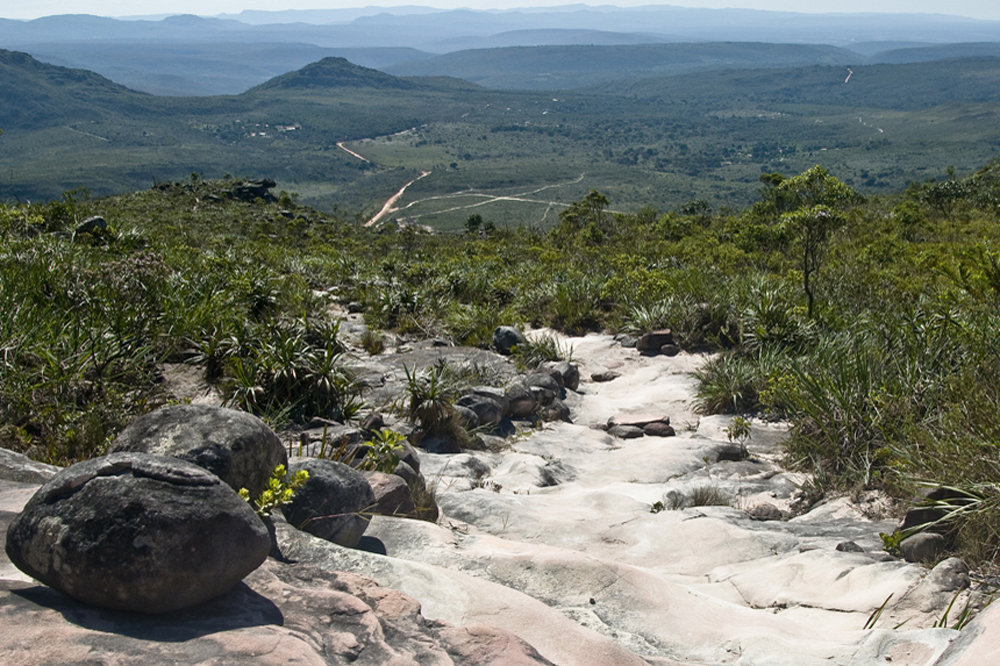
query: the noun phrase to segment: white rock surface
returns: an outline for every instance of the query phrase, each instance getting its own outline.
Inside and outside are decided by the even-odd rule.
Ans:
[[[367,533],[381,540],[391,561],[406,560],[490,582],[530,596],[578,624],[604,634],[650,663],[873,666],[887,663],[930,666],[958,632],[931,627],[945,609],[904,601],[926,576],[927,568],[903,562],[884,554],[878,532],[893,530],[894,521],[872,522],[845,498],[828,501],[789,521],[752,521],[744,512],[762,500],[787,512],[793,494],[808,478],[779,468],[779,444],[787,429],[780,424],[753,423],[749,461],[710,463],[728,444],[729,417],[698,417],[692,402],[695,381],[691,374],[705,359],[699,355],[645,356],[621,347],[608,336],[565,339],[584,379],[578,393],[568,393],[573,423],[551,423],[516,440],[508,452],[422,457],[424,475],[436,484],[443,515],[437,526],[376,516]],[[478,608],[472,592],[447,591],[397,575],[370,573],[379,581],[420,599],[428,616],[454,623],[483,620],[521,636],[556,663],[575,664],[575,656],[542,648],[549,629],[520,623],[515,608]],[[622,440],[588,426],[622,414],[667,414],[678,431],[677,437]],[[651,513],[651,505],[707,489],[728,500],[729,506],[694,506]],[[587,381],[592,372],[617,371],[623,376],[605,384]],[[544,468],[563,470],[564,482],[543,487]],[[866,552],[839,552],[835,545],[851,539]],[[864,629],[870,615],[886,604],[874,629]]]

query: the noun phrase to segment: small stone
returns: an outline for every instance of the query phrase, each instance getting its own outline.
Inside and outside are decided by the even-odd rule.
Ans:
[[[608,432],[615,437],[622,439],[631,439],[643,437],[644,433],[642,429],[638,427],[629,425],[615,425],[609,427]]]
[[[783,512],[775,506],[766,502],[760,502],[754,506],[747,512],[748,516],[754,520],[763,521],[773,521],[782,520],[784,516]]]
[[[677,345],[673,344],[667,344],[660,347],[660,353],[669,357],[675,356],[679,354],[681,350]]]
[[[615,337],[615,338],[623,348],[636,348],[638,340],[634,337],[626,334],[620,335]]]
[[[852,541],[844,541],[836,544],[835,550],[841,552],[857,552],[855,553],[865,552],[863,548],[856,543]]]
[[[661,414],[654,414],[618,414],[611,416],[608,420],[608,426],[622,425],[631,426],[642,428],[649,424],[656,423],[670,424],[670,418]]]
[[[366,432],[374,432],[380,430],[385,427],[384,416],[378,412],[372,412],[365,418],[361,424],[361,429]]]
[[[598,383],[603,383],[612,381],[620,377],[621,373],[610,370],[596,372],[591,374],[591,380]]]
[[[646,424],[641,428],[646,436],[661,437],[670,437],[675,436],[676,433],[674,429],[669,423],[665,423],[661,421],[657,421],[652,423]]]

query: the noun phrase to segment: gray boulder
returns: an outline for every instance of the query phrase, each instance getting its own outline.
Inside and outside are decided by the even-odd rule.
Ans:
[[[22,571],[70,597],[98,607],[148,613],[166,612],[193,606],[228,591],[265,560],[272,546],[268,530],[249,505],[217,477],[192,463],[171,457],[125,451],[79,463],[63,470],[42,486],[12,523],[7,534],[6,555]]]
[[[306,469],[310,478],[297,490],[291,501],[280,508],[289,524],[316,536],[349,548],[357,546],[370,521],[369,513],[376,503],[375,494],[365,475],[347,465],[329,459],[307,458],[294,460],[290,467],[291,473]]]
[[[460,425],[466,430],[474,430],[480,426],[480,421],[478,415],[473,409],[461,404],[455,404],[455,417]]]
[[[287,465],[287,454],[279,439],[271,429],[255,416],[234,410],[204,405],[177,405],[165,407],[140,417],[120,433],[109,448],[111,452],[133,451],[176,457],[193,463],[213,473],[234,489],[246,488],[252,497],[256,497],[267,488],[268,480],[277,465]]]
[[[471,394],[487,398],[495,402],[500,406],[502,414],[505,418],[509,413],[509,401],[505,390],[500,388],[489,386],[476,386],[471,388],[470,392]]]
[[[538,402],[532,390],[523,382],[516,382],[507,387],[505,394],[508,401],[508,413],[511,418],[522,418],[531,415],[538,406]]]
[[[578,367],[574,364],[564,361],[553,363],[550,367],[561,376],[565,388],[574,391],[578,390],[580,379],[580,375]]]
[[[646,436],[659,437],[671,437],[676,434],[675,429],[668,423],[657,421],[645,425],[641,428]]]
[[[525,342],[523,334],[516,328],[509,326],[499,326],[494,331],[492,339],[492,346],[499,354],[508,355],[511,353],[514,346]]]
[[[644,433],[642,429],[638,427],[630,425],[614,425],[609,427],[608,432],[613,436],[622,439],[631,439],[643,437]]]
[[[931,562],[936,560],[944,553],[946,546],[946,540],[943,535],[931,532],[920,532],[903,540],[900,544],[900,551],[904,559],[909,562]]]
[[[561,388],[551,374],[543,372],[534,372],[526,376],[524,381],[532,391],[537,401],[544,405],[549,403],[561,394]]]
[[[571,422],[571,410],[564,402],[556,398],[539,410],[539,416],[544,421],[558,421]]]
[[[503,410],[503,406],[493,399],[484,395],[476,394],[469,394],[459,399],[456,404],[459,406],[467,408],[476,414],[479,424],[483,426],[495,426],[500,423],[504,415]]]
[[[74,232],[77,234],[90,234],[98,236],[107,231],[108,225],[105,219],[101,216],[93,216],[86,219],[78,225]]]

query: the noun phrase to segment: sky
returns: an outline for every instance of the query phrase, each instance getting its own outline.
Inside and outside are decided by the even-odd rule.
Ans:
[[[444,8],[505,9],[533,6],[543,7],[574,3],[578,0],[422,0],[92,0],[5,0],[0,8],[0,18],[29,19],[58,14],[92,14],[110,17],[183,13],[210,16],[226,13],[237,13],[245,9],[277,10],[288,9],[324,9],[375,6],[418,5]],[[691,7],[722,8],[732,7],[782,11],[836,13],[875,12],[902,12],[947,14],[1000,21],[1000,0],[950,0],[944,3],[939,0],[840,0],[830,3],[811,3],[800,0],[672,0],[658,3],[650,0],[599,0],[585,4],[599,5],[634,6],[660,4]]]

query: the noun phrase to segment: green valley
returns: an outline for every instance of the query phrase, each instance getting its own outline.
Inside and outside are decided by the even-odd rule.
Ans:
[[[64,191],[84,186],[97,196],[127,191],[190,175],[273,177],[284,191],[297,192],[303,202],[325,210],[334,205],[367,221],[390,197],[427,170],[430,174],[412,184],[397,203],[396,218],[444,230],[460,228],[471,213],[497,223],[551,227],[561,209],[596,188],[607,194],[615,211],[636,211],[644,205],[667,211],[701,199],[714,208],[744,206],[756,196],[759,174],[777,171],[795,173],[819,163],[862,192],[886,192],[945,174],[948,165],[967,173],[1000,151],[996,107],[1000,59],[977,58],[859,67],[833,66],[717,71],[601,84],[592,88],[557,92],[490,90],[453,78],[394,77],[330,57],[238,95],[207,97],[157,97],[131,91],[91,73],[48,66],[19,53],[1,52],[0,78],[5,90],[19,91],[0,100],[5,133],[0,141],[0,199],[25,201],[55,199]]]

